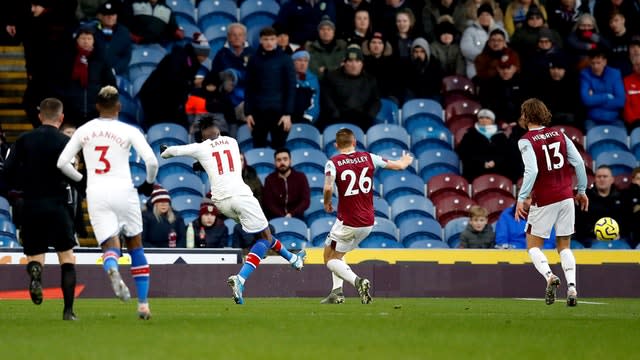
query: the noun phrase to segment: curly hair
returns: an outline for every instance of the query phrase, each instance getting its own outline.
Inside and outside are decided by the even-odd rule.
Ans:
[[[522,103],[521,108],[521,115],[527,126],[530,123],[539,125],[548,126],[551,122],[552,115],[544,103],[540,100],[536,98],[531,98]]]

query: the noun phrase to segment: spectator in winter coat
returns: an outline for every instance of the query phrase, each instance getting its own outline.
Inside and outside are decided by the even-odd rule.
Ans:
[[[501,28],[495,22],[493,18],[493,9],[491,5],[484,3],[477,10],[478,19],[467,28],[464,31],[460,43],[460,50],[465,59],[466,67],[466,76],[471,79],[476,76],[475,59],[483,50],[491,32],[497,28]],[[504,40],[508,40],[506,36]]]
[[[584,69],[580,73],[580,93],[582,101],[587,109],[587,116],[590,124],[584,123],[587,130],[593,125],[614,124],[621,121],[620,112],[624,106],[625,100],[625,94],[624,87],[620,71],[607,65],[607,56],[604,51],[597,48],[589,53],[590,66]]]
[[[531,56],[536,51],[541,32],[545,31],[545,35],[550,37],[550,39],[557,47],[562,48],[562,39],[558,33],[547,26],[541,10],[536,6],[531,5],[527,14],[525,23],[519,28],[515,32],[511,38],[510,47],[517,51],[521,59],[525,60]]]
[[[608,61],[608,65],[617,69],[625,76],[631,73],[631,64],[629,60],[629,45],[631,42],[633,33],[627,32],[625,15],[616,11],[611,14],[609,20],[607,28],[611,31],[608,31],[606,37],[610,44],[610,53]]]
[[[336,3],[336,31],[340,34],[352,34],[355,27],[354,21],[356,12],[362,10],[366,10],[370,16],[370,21],[373,9],[370,0],[338,0]]]
[[[479,94],[482,105],[491,109],[495,112],[498,125],[501,126],[505,123],[511,123],[516,121],[520,116],[520,108],[522,103],[527,97],[528,91],[526,85],[519,74],[516,59],[504,54],[497,66],[497,75],[490,79],[480,86]]]
[[[507,46],[507,41],[506,32],[502,29],[498,28],[491,31],[487,42],[482,52],[474,59],[476,73],[476,77],[472,80],[480,87],[490,79],[494,77],[498,74],[498,65],[504,57],[508,57],[514,64],[520,70],[520,57],[515,51]]]
[[[545,22],[547,18],[547,14],[545,8],[540,4],[538,0],[513,0],[507,7],[505,11],[504,26],[509,36],[512,36],[518,28],[522,27],[526,20],[527,14],[530,8],[534,6],[537,6]]]
[[[460,234],[460,240],[459,248],[493,248],[495,243],[495,234],[492,227],[488,222],[488,212],[485,208],[475,205],[469,209],[470,217],[469,223],[467,226]]]
[[[302,122],[307,123],[314,123],[318,120],[320,112],[320,86],[317,76],[308,70],[309,65],[310,55],[306,50],[298,50],[291,55],[293,61],[296,74],[296,86],[294,110],[292,116],[293,123],[298,123]]]
[[[381,97],[392,98],[397,99],[399,93],[398,88],[398,65],[396,60],[392,55],[392,47],[385,39],[384,35],[379,32],[375,32],[370,39],[363,41],[362,50],[364,57],[364,71],[373,76],[376,80],[378,91]]]
[[[305,174],[292,168],[290,151],[286,148],[281,148],[275,151],[274,158],[275,166],[276,170],[267,176],[265,180],[263,198],[263,206],[268,219],[272,219],[278,217],[295,217],[300,219],[304,219],[304,213],[309,206],[310,202],[310,190],[307,179]]]
[[[128,77],[128,66],[131,58],[132,48],[132,42],[128,28],[118,23],[118,13],[119,9],[118,2],[112,1],[107,1],[101,5],[98,9],[97,17],[99,21],[96,25],[95,38],[96,45],[104,49],[105,60],[112,66],[117,75]]]
[[[353,21],[354,23],[353,29],[351,32],[342,34],[342,38],[346,41],[348,45],[354,45],[361,46],[365,40],[371,36],[372,32],[372,28],[370,16],[370,12],[367,10],[359,10],[355,13]]]
[[[566,56],[560,55],[550,57],[547,67],[546,73],[538,77],[536,81],[528,82],[533,85],[532,96],[536,97],[544,102],[547,106],[552,115],[552,124],[558,125],[563,124],[570,125],[582,129],[584,126],[584,111],[579,94],[579,82],[575,73],[571,71]]]
[[[547,2],[548,16],[548,23],[550,28],[555,30],[558,32],[562,39],[566,39],[571,32],[580,14],[576,5],[576,0],[560,0],[554,3]]]
[[[336,18],[336,9],[334,0],[320,0],[316,1],[308,0],[290,0],[292,1],[283,2],[274,23],[274,27],[281,29],[290,35],[290,42],[298,46],[302,46],[308,41],[313,41],[316,37],[318,24],[325,18],[335,24]],[[351,21],[354,21],[352,16]]]
[[[192,240],[195,248],[220,248],[228,246],[228,230],[224,222],[224,217],[220,215],[218,210],[210,199],[206,198],[200,205],[199,216],[190,225],[193,230],[193,234],[188,234],[185,236],[193,236],[194,239],[187,239],[187,243]]]
[[[143,228],[142,237],[143,245],[148,248],[186,248],[186,230],[183,219],[178,212],[174,211],[171,206],[171,199],[168,191],[160,186],[156,184],[152,193],[149,199],[150,209],[143,212]]]
[[[317,75],[319,79],[322,79],[326,72],[332,71],[340,67],[341,63],[346,51],[347,45],[345,41],[340,39],[336,39],[336,29],[334,23],[328,19],[324,19],[317,25],[318,40],[307,42],[304,48],[308,50],[311,56],[309,69]]]
[[[633,68],[633,72],[624,78],[625,102],[623,116],[626,126],[630,130],[640,125],[640,38],[633,38],[633,39],[629,46],[629,58]]]
[[[433,58],[437,59],[440,65],[444,76],[457,75],[465,75],[465,66],[464,59],[461,53],[459,44],[457,39],[459,34],[457,30],[449,18],[444,17],[440,19],[440,21],[435,28],[436,39],[430,43],[431,51]]]
[[[435,29],[442,16],[448,16],[453,24],[453,17],[456,7],[460,6],[457,0],[428,0],[426,3],[422,11],[422,15],[423,33],[426,39],[430,42],[437,40],[437,32]]]
[[[503,14],[499,2],[492,0],[463,0],[465,1],[456,6],[453,15],[454,23],[459,32],[463,33],[466,28],[478,20],[477,10],[482,5],[486,3],[491,7],[493,14],[493,18],[497,25],[504,28],[503,19]]]
[[[430,48],[427,42],[424,38],[418,38],[413,41],[411,48],[411,57],[409,61],[404,62],[401,68],[404,73],[402,77],[406,83],[404,87],[406,91],[403,97],[404,101],[417,98],[428,98],[440,101],[440,91],[443,75],[439,62],[431,54]]]
[[[601,51],[605,51],[610,48],[609,42],[601,35],[599,30],[592,15],[587,13],[581,15],[577,20],[572,32],[567,36],[566,47],[567,51],[572,55],[574,59],[573,61],[576,65],[578,69],[582,69],[589,65],[590,61],[588,57],[590,51],[597,48]]]

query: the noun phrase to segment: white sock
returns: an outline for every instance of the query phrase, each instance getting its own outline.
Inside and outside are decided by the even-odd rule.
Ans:
[[[548,264],[548,260],[542,251],[537,247],[532,247],[528,252],[533,263],[538,272],[548,281],[552,274],[552,272]]]
[[[327,262],[327,268],[339,277],[348,282],[355,287],[355,281],[357,276],[345,262],[341,260],[337,259],[332,259]]]
[[[237,275],[238,279],[243,286],[246,280],[244,279],[246,278],[241,277],[243,276]]]
[[[338,276],[333,272],[332,273],[332,283],[333,281],[332,290],[334,290],[340,288],[342,288],[344,280]]]
[[[571,284],[576,285],[576,263],[575,258],[571,250],[567,248],[561,251],[559,255],[560,255],[561,262],[562,266],[568,286]]]

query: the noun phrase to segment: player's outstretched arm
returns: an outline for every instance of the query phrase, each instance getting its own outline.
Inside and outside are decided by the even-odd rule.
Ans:
[[[386,169],[397,170],[403,170],[407,168],[413,161],[414,160],[413,156],[406,152],[403,152],[403,154],[401,158],[397,160],[391,160],[387,161],[387,164]]]

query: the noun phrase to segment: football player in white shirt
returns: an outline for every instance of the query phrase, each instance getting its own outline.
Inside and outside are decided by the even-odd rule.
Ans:
[[[142,221],[138,192],[150,196],[158,169],[158,161],[142,133],[134,127],[118,121],[118,114],[121,106],[117,89],[111,85],[101,88],[97,98],[97,108],[101,116],[78,128],[60,155],[57,165],[65,175],[76,181],[82,180],[82,175],[71,165],[71,161],[78,152],[82,150],[86,165],[87,175],[87,184],[86,195],[90,219],[95,235],[103,250],[103,266],[110,278],[113,289],[117,297],[124,301],[130,299],[130,293],[118,270],[118,259],[121,255],[119,235],[123,233],[132,264],[131,272],[136,284],[138,299],[138,314],[141,319],[149,319],[151,315],[147,299],[149,286],[149,266],[145,256],[141,241]],[[128,157],[132,145],[146,164],[146,181],[136,190],[132,182]]]
[[[282,246],[281,242],[273,237],[268,226],[268,222],[258,201],[254,196],[250,188],[243,182],[239,147],[235,139],[227,136],[221,136],[219,130],[213,123],[213,118],[205,117],[201,121],[201,128],[203,136],[203,142],[185,145],[168,147],[160,154],[164,158],[169,158],[175,156],[189,156],[195,158],[202,166],[209,176],[211,187],[212,200],[221,213],[241,224],[244,231],[254,234],[256,241],[246,258],[245,262],[237,275],[230,276],[227,281],[233,292],[233,298],[236,304],[244,304],[242,292],[246,280],[257,267],[270,248],[277,252],[284,258],[297,270],[301,270],[306,254],[304,250],[295,255]]]

